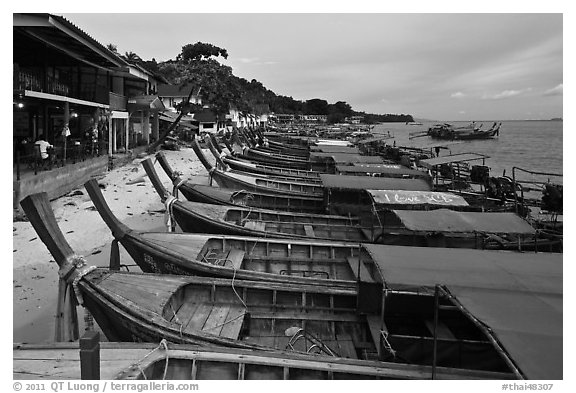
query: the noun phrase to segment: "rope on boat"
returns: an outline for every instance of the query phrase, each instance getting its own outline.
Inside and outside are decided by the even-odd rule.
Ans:
[[[166,199],[165,204],[165,216],[164,218],[165,224],[167,228],[167,232],[173,232],[174,230],[173,225],[174,227],[173,221],[174,223],[173,216],[173,210],[172,212],[173,203],[178,200],[175,196],[170,196]]]
[[[81,293],[77,285],[78,283],[84,276],[97,268],[96,266],[87,266],[87,263],[84,257],[79,255],[72,255],[69,259],[69,263],[73,265],[77,273],[72,283],[73,290],[75,294],[77,301],[79,305],[83,305],[83,298]]]
[[[166,351],[165,362],[165,366],[163,375],[162,380],[165,380],[167,375],[169,358],[168,347],[168,343],[166,339],[162,339],[157,347],[155,348],[136,363],[132,365],[137,367],[141,373],[144,379],[147,380],[146,374],[140,365],[144,360],[150,356],[155,352],[161,348],[162,348]]]
[[[393,357],[394,359],[396,356],[396,352],[392,347],[388,340],[387,341],[388,335],[388,333],[383,330],[380,331],[380,332],[383,339],[384,349],[390,353]]]
[[[173,181],[173,191],[172,193],[173,197],[178,198],[178,191],[179,187],[187,180],[182,177],[180,172],[175,172],[177,173]]]

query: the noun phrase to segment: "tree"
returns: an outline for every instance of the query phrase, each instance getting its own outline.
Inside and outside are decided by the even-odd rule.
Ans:
[[[207,43],[198,42],[194,44],[188,44],[182,47],[182,51],[177,60],[180,60],[184,62],[197,61],[203,59],[208,59],[213,56],[216,57],[220,56],[227,60],[228,55],[227,50]]]
[[[112,52],[115,52],[113,53],[118,54],[117,47],[117,45],[110,43],[108,44],[107,44],[106,48]]]
[[[129,62],[132,63],[137,63],[142,62],[142,60],[140,56],[135,53],[130,51],[131,52],[125,52],[124,58]]]
[[[328,101],[316,98],[315,99],[311,99],[306,101],[304,110],[305,114],[327,115],[328,113]]]

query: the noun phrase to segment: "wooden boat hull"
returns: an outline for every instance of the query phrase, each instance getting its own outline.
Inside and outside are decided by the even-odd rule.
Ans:
[[[357,219],[348,218],[339,216],[288,214],[270,210],[230,208],[211,205],[176,201],[172,206],[172,214],[182,231],[192,233],[207,233],[243,236],[320,240],[331,240],[347,242],[368,242],[372,240],[364,234]]]

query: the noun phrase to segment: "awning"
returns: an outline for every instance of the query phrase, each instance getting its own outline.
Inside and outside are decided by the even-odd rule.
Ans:
[[[469,233],[479,232],[484,233],[499,233],[532,234],[536,232],[534,228],[521,218],[514,213],[486,212],[463,212],[446,209],[440,209],[429,211],[399,210],[391,210],[399,218],[406,229],[414,231],[433,232],[446,232]]]
[[[485,159],[490,157],[485,155],[476,153],[460,153],[462,154],[457,154],[440,157],[422,160],[419,161],[420,164],[428,168],[432,168],[438,165],[460,162],[464,162]]]
[[[141,95],[128,98],[127,103],[127,107],[129,112],[138,111],[138,110],[147,111],[163,111],[166,109],[162,101],[157,95]]]
[[[359,148],[346,146],[330,145],[320,145],[318,146],[312,146],[311,145],[310,150],[314,152],[331,153],[357,154],[360,154]]]
[[[403,190],[375,190],[371,189],[367,191],[376,205],[394,205],[429,206],[462,207],[469,206],[465,199],[460,196],[454,194],[442,192],[407,191]]]
[[[309,157],[312,159],[321,159],[332,158],[336,164],[361,163],[371,163],[376,164],[383,163],[384,159],[379,156],[365,156],[358,154],[335,153],[311,152]]]
[[[563,279],[562,254],[546,253],[521,253],[517,252],[372,245],[366,243],[365,248],[370,252],[388,287],[394,289],[420,289],[424,287],[433,288],[436,284],[445,285],[470,314],[488,326],[523,374],[531,380],[563,379]]]
[[[429,177],[428,173],[408,168],[404,166],[391,164],[355,164],[351,165],[336,165],[336,171],[339,173],[371,173],[384,175],[388,174],[389,175],[421,177]]]
[[[333,175],[325,174],[320,174],[323,186],[326,188],[352,190],[356,189],[367,190],[373,190],[377,189],[382,190],[401,190],[424,191],[430,191],[431,187],[430,183],[422,179],[405,179],[380,177],[362,176]]]

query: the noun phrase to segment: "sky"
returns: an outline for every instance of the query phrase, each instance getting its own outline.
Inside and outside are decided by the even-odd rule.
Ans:
[[[162,61],[175,58],[186,43],[205,42],[227,49],[229,55],[227,60],[220,58],[221,62],[232,67],[234,74],[247,80],[256,79],[277,94],[300,100],[320,98],[332,103],[345,100],[354,110],[372,113],[398,113],[411,114],[416,118],[440,120],[543,119],[563,116],[563,17],[561,13],[511,14],[487,14],[473,13],[451,14],[329,13],[162,13],[60,13],[102,44],[115,44],[120,53],[134,52],[144,59]]]

